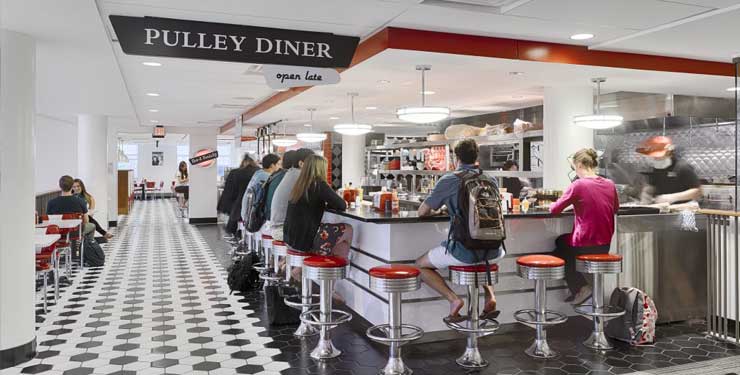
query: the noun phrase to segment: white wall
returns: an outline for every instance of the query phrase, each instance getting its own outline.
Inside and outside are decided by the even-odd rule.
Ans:
[[[77,149],[77,124],[43,115],[37,115],[35,119],[34,131],[35,135],[35,193],[40,193],[58,189],[58,179],[63,175],[77,176],[78,172]]]
[[[217,216],[216,208],[217,204],[217,196],[216,181],[217,171],[216,162],[213,165],[207,168],[196,166],[189,166],[189,216],[192,223],[192,219],[215,219]],[[206,148],[215,150],[217,146],[216,135],[214,130],[213,134],[196,134],[190,133],[190,156],[192,156],[198,151]]]
[[[171,182],[175,180],[175,176],[177,172],[177,146],[173,144],[163,144],[160,142],[158,149],[153,143],[139,144],[138,150],[138,180],[144,178],[148,181],[165,181],[164,188],[170,187]],[[153,151],[164,152],[164,164],[160,166],[152,166],[151,156]]]

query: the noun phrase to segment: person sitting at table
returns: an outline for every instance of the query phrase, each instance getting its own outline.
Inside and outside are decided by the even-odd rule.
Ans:
[[[178,167],[178,171],[176,175],[177,186],[173,188],[175,192],[183,194],[183,199],[181,202],[178,198],[178,202],[181,208],[185,208],[187,206],[187,202],[189,198],[189,185],[188,187],[189,178],[187,164],[185,161],[181,161]]]
[[[246,189],[242,198],[241,213],[242,220],[247,220],[247,213],[248,205],[252,202],[248,202],[247,194],[255,191],[256,187],[265,183],[266,180],[275,172],[281,169],[281,158],[276,154],[271,153],[264,156],[261,161],[262,168],[255,172]]]
[[[323,156],[312,154],[305,159],[298,178],[290,193],[289,202],[283,231],[285,243],[293,249],[300,251],[318,253],[322,255],[332,255],[348,259],[352,238],[352,227],[347,224],[336,224],[322,223],[321,220],[326,209],[346,210],[347,205],[343,198],[333,190],[326,180],[328,163]],[[297,276],[297,268],[292,275]]]
[[[89,221],[87,205],[79,198],[73,195],[72,188],[74,180],[71,176],[65,175],[59,179],[59,187],[61,190],[61,195],[48,201],[46,211],[47,215],[59,215],[71,213],[78,213],[82,214],[82,226],[84,236],[91,240],[95,231],[95,226],[91,223]]]
[[[501,259],[505,252],[503,248],[476,251],[468,249],[461,243],[451,239],[447,241],[442,241],[441,245],[432,249],[416,260],[416,266],[420,268],[422,280],[433,289],[449,301],[449,320],[455,322],[463,319],[459,312],[464,305],[464,301],[446,284],[439,272],[446,273],[449,266],[461,266],[484,263],[486,260]],[[437,214],[436,210],[446,206],[450,219],[450,228],[456,216],[461,216],[458,193],[462,179],[457,174],[468,171],[480,171],[476,164],[479,150],[476,142],[472,139],[465,139],[458,142],[454,148],[457,170],[453,173],[447,173],[436,184],[432,192],[421,205],[418,210],[419,217],[431,216]],[[485,319],[495,319],[498,314],[493,285],[484,285],[486,290],[485,306],[480,318]],[[492,184],[496,185],[495,180],[491,179]]]
[[[83,200],[87,207],[88,211],[95,210],[95,200],[92,195],[87,192],[85,185],[81,179],[75,179],[72,188],[72,193],[79,198]],[[104,236],[105,239],[108,240],[114,236],[108,232],[100,226],[100,225],[94,218],[92,214],[88,213],[89,222],[93,224],[97,232]]]

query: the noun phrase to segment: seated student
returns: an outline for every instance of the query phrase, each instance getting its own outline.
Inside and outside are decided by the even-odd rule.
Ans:
[[[83,233],[87,238],[91,240],[95,231],[95,226],[89,222],[87,205],[79,198],[72,194],[72,187],[74,183],[74,179],[70,176],[66,175],[60,178],[59,182],[59,186],[61,190],[61,196],[51,199],[47,204],[47,208],[46,213],[49,215],[58,215],[72,213],[79,213],[83,214],[82,218],[83,226]]]
[[[87,192],[85,185],[81,179],[75,179],[72,188],[72,193],[76,196],[84,201],[88,210],[95,210],[95,200],[92,195]],[[89,221],[94,225],[97,232],[104,236],[106,240],[112,239],[113,235],[104,230],[100,225],[93,217],[92,215],[88,214]]]
[[[280,183],[275,190],[271,203],[270,216],[271,230],[271,234],[274,240],[283,241],[283,227],[286,217],[291,192],[295,184],[298,179],[305,160],[308,156],[314,155],[313,151],[305,148],[301,148],[294,153],[293,167],[288,170]]]
[[[177,193],[183,194],[183,199],[178,201],[181,208],[187,207],[187,203],[189,199],[189,177],[187,165],[186,161],[181,161],[178,166],[178,171],[176,174],[176,180],[177,186],[174,187],[174,192]]]
[[[296,151],[291,150],[284,153],[280,169],[272,174],[265,183],[266,198],[265,211],[265,216],[269,221],[271,214],[271,210],[272,200],[277,189],[289,169],[293,168],[295,161],[295,157]]]
[[[242,197],[255,172],[259,169],[256,162],[246,153],[239,168],[230,172],[229,176],[231,183],[230,187],[228,179],[223,192],[231,189],[234,199],[230,203],[231,207],[229,212],[229,219],[226,226],[226,232],[233,236],[237,236],[238,227],[238,223],[241,218]]]
[[[448,286],[443,278],[437,271],[445,272],[449,266],[459,266],[475,264],[487,259],[480,259],[481,252],[467,249],[461,243],[450,240],[431,250],[416,260],[416,265],[421,269],[421,277],[424,282],[448,300],[450,305],[449,316],[450,320],[454,321],[462,319],[459,313],[464,304],[463,300]],[[429,197],[422,204],[417,211],[420,217],[434,215],[435,211],[446,205],[450,217],[450,227],[454,216],[459,214],[459,208],[458,191],[462,180],[452,172],[443,176],[437,183]],[[471,139],[465,139],[458,142],[454,148],[457,164],[457,171],[474,171],[479,169],[476,165],[478,157],[478,147],[475,141]],[[496,309],[496,302],[492,285],[486,285],[486,301],[482,318],[494,318],[498,313]],[[504,249],[498,248],[484,253],[489,260],[502,257]]]
[[[257,170],[252,177],[242,198],[241,215],[242,219],[246,221],[247,217],[248,202],[247,195],[249,192],[253,192],[257,186],[262,184],[269,178],[271,174],[280,169],[281,165],[281,158],[276,154],[268,154],[263,157],[261,163],[262,169]]]

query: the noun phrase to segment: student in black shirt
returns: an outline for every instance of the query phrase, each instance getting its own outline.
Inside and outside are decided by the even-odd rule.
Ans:
[[[59,182],[59,186],[61,190],[61,196],[54,198],[47,203],[46,215],[58,215],[72,213],[79,213],[83,214],[82,218],[83,224],[83,232],[85,236],[93,237],[92,236],[95,230],[95,226],[89,222],[89,219],[87,214],[88,210],[85,201],[72,194],[72,187],[74,183],[74,179],[70,176],[66,175],[60,178]]]
[[[700,180],[693,167],[688,163],[679,159],[674,153],[675,147],[670,138],[665,136],[656,136],[648,139],[639,145],[636,151],[649,157],[653,168],[648,177],[649,188],[644,193],[654,196],[654,203],[660,203],[677,204],[700,199],[702,195]]]

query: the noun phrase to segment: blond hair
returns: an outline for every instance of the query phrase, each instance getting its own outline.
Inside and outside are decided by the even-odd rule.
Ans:
[[[598,165],[598,155],[596,151],[592,148],[583,148],[576,152],[573,156],[573,161],[575,166],[578,166],[579,164],[588,169],[595,169]]]
[[[316,182],[326,182],[326,176],[328,168],[328,161],[322,156],[313,154],[305,158],[299,177],[290,194],[290,203],[297,203],[304,195],[308,193],[309,188]]]

